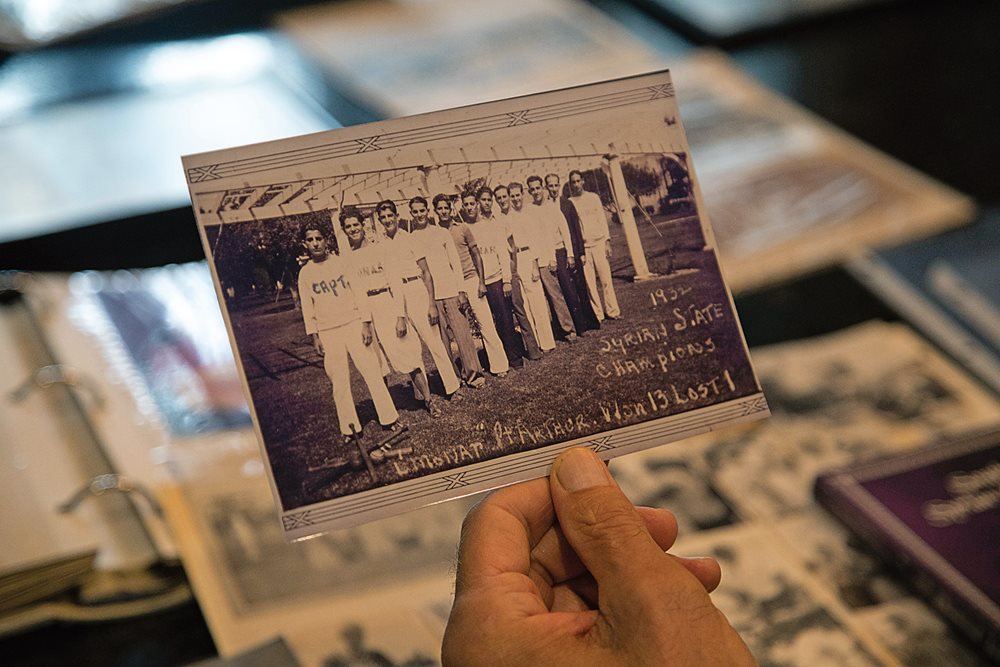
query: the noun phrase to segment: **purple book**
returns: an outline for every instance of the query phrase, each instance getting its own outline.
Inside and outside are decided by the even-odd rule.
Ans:
[[[919,451],[912,451],[822,475],[816,480],[816,499],[890,561],[901,567],[908,580],[923,596],[993,659],[1000,662],[1000,429],[949,440]]]

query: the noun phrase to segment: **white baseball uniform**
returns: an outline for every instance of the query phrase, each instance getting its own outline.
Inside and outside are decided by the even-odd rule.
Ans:
[[[471,307],[480,327],[480,333],[487,356],[491,372],[497,374],[509,371],[509,363],[500,338],[495,326],[491,310],[487,298],[479,295],[479,278],[472,256],[472,248],[479,250],[477,241],[470,225],[456,220],[449,229],[459,255],[463,273],[463,282],[461,290],[465,291]]]
[[[536,265],[540,268],[547,266],[539,257],[539,251],[542,244],[538,232],[538,224],[532,211],[525,206],[519,212],[512,207],[506,217],[515,256],[517,278],[524,296],[524,305],[529,325],[541,350],[546,351],[556,348],[551,322],[551,315],[545,295],[540,273],[536,273]]]
[[[393,270],[397,273],[402,284],[402,292],[405,310],[410,322],[429,351],[441,378],[446,394],[452,394],[459,388],[460,382],[454,370],[450,356],[444,346],[438,326],[429,322],[428,315],[430,308],[430,299],[417,260],[425,258],[424,244],[412,240],[409,233],[399,228],[394,237],[387,240],[387,257]]]
[[[606,244],[609,239],[609,232],[606,213],[598,195],[589,191],[584,191],[578,196],[571,196],[569,200],[575,208],[580,221],[582,235],[586,252],[586,261],[584,265],[584,274],[593,310],[599,321],[606,317],[616,318],[620,316],[620,310],[613,285],[610,266],[606,252]],[[603,294],[604,307],[600,301]]]
[[[405,305],[403,300],[401,284],[388,256],[388,243],[384,240],[376,244],[367,239],[362,246],[348,253],[353,270],[360,297],[364,298],[370,311],[376,334],[389,362],[396,371],[407,374],[418,369],[423,369],[422,355],[418,336],[409,325],[405,336],[397,336],[397,319],[405,316]]]
[[[381,425],[390,425],[398,419],[398,414],[382,377],[378,358],[373,345],[364,345],[362,333],[362,321],[371,322],[371,314],[359,303],[349,277],[349,269],[341,258],[330,254],[321,262],[310,261],[301,269],[298,280],[302,312],[306,333],[310,335],[317,334],[323,347],[324,368],[330,380],[341,433],[347,435],[362,430],[351,389],[348,356],[353,362],[367,385]]]

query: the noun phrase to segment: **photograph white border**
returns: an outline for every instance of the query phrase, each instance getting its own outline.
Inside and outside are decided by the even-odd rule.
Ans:
[[[428,163],[462,162],[463,148],[447,141],[465,137],[481,146],[483,134],[540,123],[576,119],[583,125],[597,114],[597,122],[608,124],[607,112],[660,114],[662,132],[652,141],[626,135],[619,145],[613,136],[609,145],[622,147],[628,152],[687,152],[688,148],[677,112],[669,72],[655,73],[551,92],[347,128],[285,140],[183,157],[183,162],[203,242],[221,303],[225,304],[205,227],[206,223],[217,224],[217,212],[199,208],[200,195],[226,189],[262,187],[280,182],[307,181],[316,168],[331,176],[411,167],[414,151],[424,151]],[[282,512],[282,527],[289,540],[307,537],[321,531],[350,526],[442,501],[545,475],[559,453],[573,446],[588,445],[606,459],[711,430],[721,425],[761,418],[770,413],[754,373],[757,393],[674,415],[516,453]],[[693,194],[706,246],[718,255],[692,167]],[[509,159],[533,158],[522,145],[509,141],[500,149],[518,152]],[[223,308],[231,342],[237,348],[229,313]],[[729,354],[741,354],[749,363],[749,352],[741,334],[742,351],[729,350]],[[272,470],[268,467],[268,478],[276,499],[280,498]],[[661,101],[668,100],[673,117],[663,119]],[[728,288],[728,304],[738,328],[740,323]],[[236,358],[248,397],[250,393],[242,363]],[[256,411],[250,401],[255,427],[261,433]],[[555,158],[550,152],[537,155],[538,159]],[[502,161],[505,157],[493,147],[493,156]],[[572,158],[577,153],[570,142],[570,155],[558,156]],[[269,461],[267,449],[260,439],[265,461]],[[397,164],[405,150],[407,164]]]

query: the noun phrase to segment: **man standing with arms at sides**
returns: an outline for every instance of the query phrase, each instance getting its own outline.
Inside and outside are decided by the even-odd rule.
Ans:
[[[548,194],[545,205],[558,210],[566,225],[560,227],[560,240],[556,249],[558,280],[578,334],[583,336],[586,331],[599,328],[599,322],[591,307],[589,293],[579,258],[584,257],[585,251],[578,220],[574,209],[562,195],[559,175],[552,173],[545,175],[545,187]],[[572,218],[573,224],[569,224]]]
[[[444,227],[429,225],[427,203],[425,198],[418,196],[411,199],[409,203],[412,227],[411,236],[415,243],[421,244],[431,280],[431,294],[440,317],[439,326],[446,349],[450,353],[450,343],[444,331],[449,331],[454,339],[459,352],[463,378],[470,386],[478,388],[485,382],[471,330],[467,319],[460,309],[460,299],[464,293],[464,278],[460,258],[451,235]]]
[[[619,319],[621,315],[612,280],[609,260],[612,254],[610,237],[606,213],[599,196],[585,189],[582,172],[574,170],[569,173],[570,194],[569,201],[576,215],[583,239],[585,254],[581,257],[592,309],[600,322],[606,317],[610,319]]]
[[[513,294],[514,312],[520,327],[529,358],[540,358],[542,352],[555,349],[555,342],[551,325],[551,317],[541,281],[538,260],[539,243],[536,232],[537,227],[532,218],[524,208],[523,184],[514,182],[505,188],[509,195],[509,206],[506,217],[513,268]]]
[[[531,202],[526,208],[535,230],[538,268],[543,289],[562,333],[567,341],[572,342],[577,338],[575,322],[562,290],[559,279],[557,250],[562,248],[563,262],[566,262],[565,242],[570,240],[569,231],[564,217],[556,206],[546,205],[546,194],[541,177],[533,175],[526,180]],[[579,302],[574,299],[575,305]]]
[[[352,360],[367,386],[382,427],[395,432],[403,427],[398,421],[399,416],[383,379],[379,361],[373,343],[372,316],[365,299],[356,297],[348,264],[344,258],[329,254],[327,234],[315,224],[307,224],[300,229],[303,245],[310,259],[299,272],[298,282],[302,313],[306,333],[311,337],[315,350],[324,359],[324,368],[331,382],[334,402],[344,443],[349,442],[353,433],[361,434],[362,430],[351,389],[348,357]]]
[[[373,243],[366,235],[361,215],[356,209],[343,209],[340,214],[340,223],[351,250],[345,256],[353,267],[355,280],[359,293],[363,292],[367,298],[376,335],[391,365],[397,372],[408,374],[413,384],[415,397],[423,402],[432,416],[440,415],[440,408],[431,396],[422,360],[420,344],[416,333],[411,331],[406,316],[399,275],[394,270],[385,244]]]
[[[403,300],[406,314],[412,326],[429,351],[443,383],[445,394],[453,400],[461,400],[460,383],[454,369],[450,356],[445,348],[437,324],[439,318],[437,308],[428,295],[434,291],[430,274],[421,244],[414,244],[409,233],[399,228],[396,205],[388,199],[377,204],[376,215],[386,231],[388,248],[387,256],[393,269],[399,273]],[[432,416],[437,417],[440,413],[431,395],[427,394],[425,399]]]
[[[453,217],[451,198],[442,193],[434,197],[433,203],[439,225],[450,232],[459,257],[463,281],[460,291],[460,298],[466,298],[480,326],[480,333],[487,356],[490,372],[501,377],[509,371],[509,363],[501,340],[497,332],[486,294],[483,263],[475,238],[469,225]],[[468,360],[469,368],[481,368],[477,351],[473,348],[474,359]],[[467,198],[474,214],[478,208],[475,196],[470,194]],[[467,363],[463,356],[463,364]]]
[[[507,231],[494,218],[492,208],[494,199],[492,190],[487,186],[483,186],[475,194],[469,193],[463,195],[463,217],[471,230],[481,256],[486,296],[498,334],[502,342],[510,367],[519,368],[523,366],[522,348],[516,333],[508,298],[511,292],[511,266]]]

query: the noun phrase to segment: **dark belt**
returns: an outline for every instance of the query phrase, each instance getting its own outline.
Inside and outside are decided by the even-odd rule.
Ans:
[[[516,248],[516,252],[521,253],[519,252],[524,252],[530,250],[530,246],[526,246],[524,247],[520,247]]]
[[[413,276],[411,277],[403,278],[402,282],[405,284],[421,278],[421,276]]]
[[[390,291],[390,287],[384,287],[382,288],[368,290],[367,295],[370,296],[376,296],[380,294],[385,293]]]

